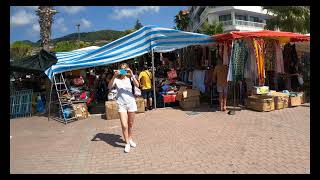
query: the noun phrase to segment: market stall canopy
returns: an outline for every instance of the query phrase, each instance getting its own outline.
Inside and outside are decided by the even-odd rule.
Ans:
[[[57,58],[54,54],[42,49],[38,54],[28,57],[22,59],[18,59],[13,61],[10,61],[10,71],[19,72],[25,72],[40,73],[44,73],[44,71],[53,65],[57,63]]]
[[[82,51],[64,52],[58,52],[56,55],[58,59],[58,62],[50,68],[46,70],[46,73],[51,80],[54,74],[60,73],[72,70],[81,69],[104,65],[119,62],[137,57],[150,52],[152,49],[156,52],[167,52],[193,45],[204,45],[213,44],[214,42],[213,38],[207,35],[182,31],[173,29],[159,27],[157,26],[145,26],[140,29],[119,39],[105,45],[97,49],[89,50],[86,52]]]
[[[288,32],[273,31],[267,30],[260,30],[262,31],[257,31],[243,32],[235,31],[227,33],[214,35],[211,37],[213,37],[215,41],[220,42],[229,41],[234,39],[249,38],[249,37],[254,38],[252,37],[265,38],[277,39],[282,43],[295,42],[306,41],[310,41],[310,36],[296,33]]]

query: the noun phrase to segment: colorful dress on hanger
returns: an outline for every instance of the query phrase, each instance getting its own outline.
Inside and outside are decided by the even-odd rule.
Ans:
[[[255,49],[255,53],[257,61],[257,65],[258,75],[259,85],[262,86],[263,86],[265,82],[265,78],[264,57],[263,52],[264,54],[264,41],[261,39],[253,39],[253,44]]]

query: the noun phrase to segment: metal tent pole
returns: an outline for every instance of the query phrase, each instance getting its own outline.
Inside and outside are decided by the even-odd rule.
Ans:
[[[154,52],[153,48],[151,49],[152,55],[152,73],[153,79],[152,77],[153,81],[153,93],[154,97],[153,95],[154,99],[153,97],[154,106],[155,110],[157,108],[156,105],[156,98],[155,83],[155,78],[154,63]]]
[[[50,118],[50,112],[51,106],[50,108],[51,103],[51,99],[52,93],[53,84],[51,81],[51,85],[49,98],[48,111],[48,122]]]
[[[229,115],[235,115],[235,87],[236,83],[235,79],[232,79],[233,83],[232,82],[233,86],[233,102],[234,100],[233,105],[233,109],[228,112]],[[232,48],[231,50],[230,63],[233,63],[231,62],[233,58],[232,59],[233,49],[234,41],[232,41],[231,49]],[[232,68],[234,68],[233,65]]]

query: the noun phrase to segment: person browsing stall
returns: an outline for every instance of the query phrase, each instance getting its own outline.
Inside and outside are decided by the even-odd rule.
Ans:
[[[219,95],[220,111],[226,111],[227,94],[228,86],[227,78],[228,70],[227,66],[222,64],[222,60],[220,58],[217,63],[217,65],[214,69],[213,74],[213,82],[216,83],[217,87],[217,92],[218,90]]]
[[[141,89],[142,90],[141,93],[143,98],[144,98],[145,109],[146,111],[148,106],[149,108],[147,109],[151,110],[153,109],[152,100],[153,96],[152,87],[152,73],[148,70],[148,66],[146,65],[143,66],[143,71],[141,72],[140,73],[138,78],[140,83]],[[148,104],[148,100],[149,102],[149,107]]]
[[[109,89],[116,87],[118,94],[117,92],[117,97],[118,111],[120,116],[120,120],[122,128],[122,132],[126,143],[124,151],[127,153],[130,151],[130,147],[136,147],[136,143],[132,140],[132,129],[135,116],[135,112],[137,111],[137,105],[132,90],[132,86],[131,81],[133,82],[134,86],[138,87],[139,86],[139,82],[137,80],[134,76],[132,71],[126,63],[124,63],[120,65],[120,69],[115,71],[114,75],[110,81],[108,85]]]

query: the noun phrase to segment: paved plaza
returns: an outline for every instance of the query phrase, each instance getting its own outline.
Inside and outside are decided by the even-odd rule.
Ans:
[[[168,107],[146,112],[141,114],[137,114],[134,126],[134,139],[137,143],[137,148],[131,148],[130,153],[124,153],[124,144],[119,120],[105,120],[98,116],[94,116],[65,125],[54,120],[48,121],[46,117],[39,117],[35,116],[30,118],[14,119],[10,121],[10,170],[11,174],[32,173],[141,173],[225,173],[232,174],[261,173],[300,174],[310,173],[310,104],[304,104],[298,107],[268,112],[257,112],[249,110],[237,111],[235,115],[229,115],[225,112],[213,112],[211,108],[204,106],[191,112]]]

